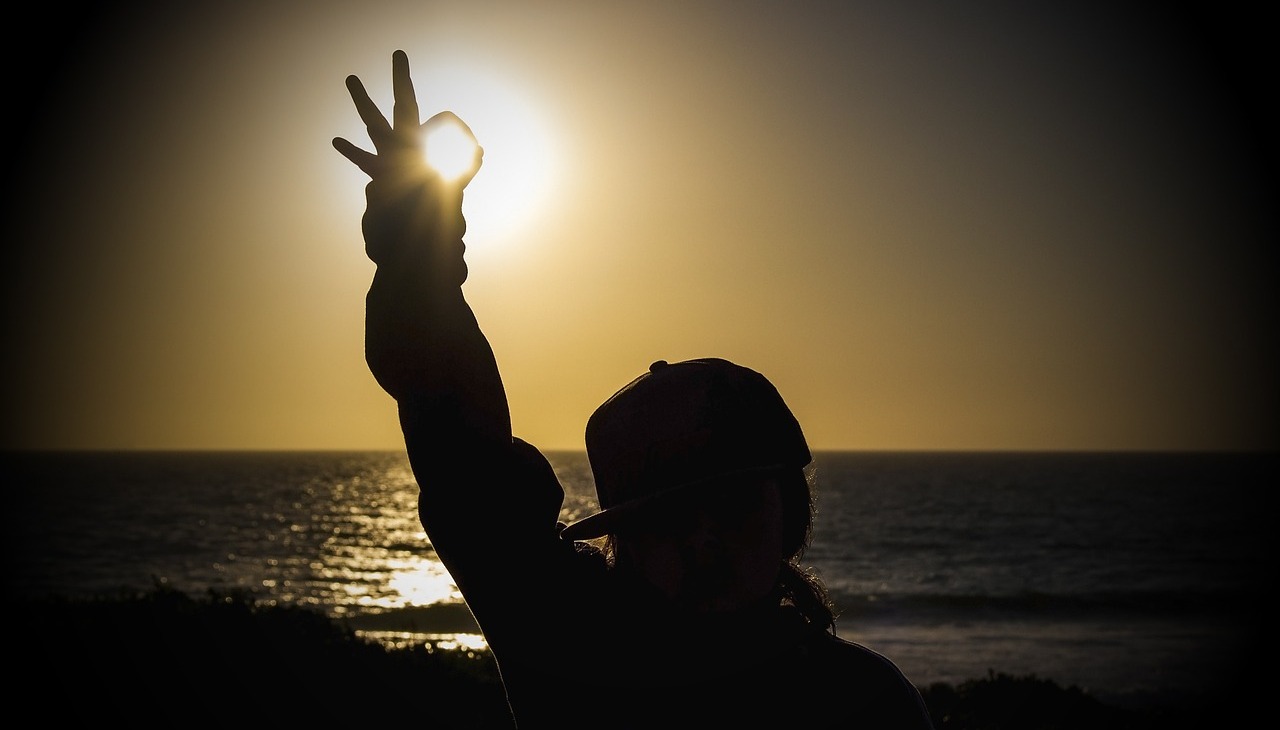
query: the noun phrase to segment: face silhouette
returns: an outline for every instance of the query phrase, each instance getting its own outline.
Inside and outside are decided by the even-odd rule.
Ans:
[[[772,475],[754,475],[688,489],[676,496],[665,498],[637,516],[617,536],[618,557],[678,609],[699,613],[727,612],[745,608],[765,597],[775,585],[783,559],[783,513],[779,481]]]

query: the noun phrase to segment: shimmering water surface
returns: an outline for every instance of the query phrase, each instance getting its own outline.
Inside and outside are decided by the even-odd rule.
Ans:
[[[1196,690],[1213,676],[1231,676],[1260,630],[1259,604],[1271,574],[1260,516],[1260,491],[1274,483],[1275,459],[1271,456],[1184,454],[819,453],[816,459],[819,516],[807,560],[828,584],[841,614],[841,633],[892,656],[917,683],[964,681],[996,671],[1045,677],[1103,692]],[[415,483],[402,452],[314,453],[122,453],[9,454],[4,458],[5,483],[12,510],[10,589],[16,597],[101,595],[163,583],[192,594],[241,589],[264,600],[312,606],[384,640],[433,639],[483,647],[447,573],[436,559],[417,520]],[[567,491],[563,518],[569,522],[595,507],[593,482],[583,453],[547,454]]]

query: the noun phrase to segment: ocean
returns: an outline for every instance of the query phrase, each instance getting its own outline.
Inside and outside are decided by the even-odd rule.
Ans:
[[[994,672],[1047,679],[1113,700],[1213,692],[1262,670],[1264,620],[1273,570],[1262,495],[1276,483],[1277,455],[1205,453],[816,452],[817,520],[806,562],[826,582],[839,612],[839,633],[887,654],[918,686],[983,678]],[[435,558],[416,518],[416,484],[402,451],[371,452],[34,452],[5,454],[2,473],[9,506],[10,598],[109,596],[164,585],[193,595],[236,590],[262,601],[310,607],[347,623],[371,639],[398,646],[417,641],[484,648],[451,579]],[[593,482],[584,453],[552,452],[547,455],[566,489],[563,519],[571,521],[594,508]]]

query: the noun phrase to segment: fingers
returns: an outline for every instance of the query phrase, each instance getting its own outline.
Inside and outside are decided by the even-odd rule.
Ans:
[[[356,75],[347,76],[346,84],[352,99],[362,120],[365,124],[371,139],[376,147],[382,147],[391,138],[392,128],[376,105],[370,98],[364,86]]]
[[[333,147],[341,154],[367,174],[373,177],[379,166],[379,159],[376,155],[359,148],[344,138],[333,138],[332,143]]]
[[[410,71],[408,56],[403,50],[393,52],[393,97],[392,123],[388,120],[372,100],[363,84],[356,75],[346,77],[346,85],[377,153],[367,151],[340,137],[333,138],[332,145],[337,151],[372,178],[415,162],[421,165],[426,161],[421,159],[423,131],[428,127],[445,123],[453,123],[476,143],[472,165],[461,177],[453,179],[451,183],[461,189],[474,177],[482,164],[483,153],[472,130],[457,115],[448,111],[440,112],[424,123],[419,124],[420,112]]]
[[[393,53],[393,85],[394,105],[393,110],[394,128],[402,133],[412,131],[416,132],[420,119],[420,113],[410,72],[407,54],[403,50],[398,50]]]

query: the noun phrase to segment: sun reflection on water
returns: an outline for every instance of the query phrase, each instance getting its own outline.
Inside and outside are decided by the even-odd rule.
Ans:
[[[372,555],[364,558],[352,557],[346,559],[347,565],[326,567],[319,576],[326,581],[335,608],[344,607],[385,610],[461,601],[461,595],[448,572],[438,560],[415,556],[390,558],[384,555]]]
[[[387,581],[387,588],[401,600],[397,605],[425,605],[443,602],[447,600],[461,600],[461,595],[448,572],[438,560],[427,560],[420,557],[387,562],[391,573]]]
[[[447,651],[463,650],[469,652],[486,652],[489,648],[482,634],[474,633],[422,634],[413,632],[362,630],[356,632],[357,636],[377,642],[391,649],[405,649],[423,645],[430,651],[438,650]]]

